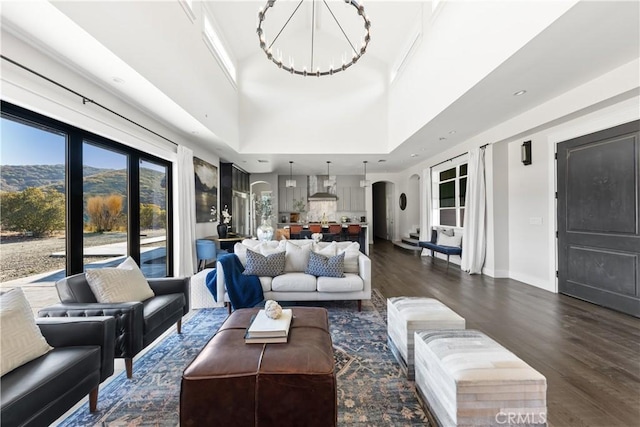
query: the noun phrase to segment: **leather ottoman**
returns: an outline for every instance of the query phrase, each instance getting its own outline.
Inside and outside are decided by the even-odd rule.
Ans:
[[[260,344],[244,344],[244,335],[252,316],[259,308],[235,310],[227,319],[213,337],[185,370],[182,377],[180,403],[180,426],[222,425],[247,426],[335,426],[337,422],[337,401],[332,342],[329,332],[327,311],[323,308],[294,307],[288,343]]]

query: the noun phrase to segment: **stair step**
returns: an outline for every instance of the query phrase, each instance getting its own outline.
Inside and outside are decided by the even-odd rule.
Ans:
[[[411,233],[409,234],[410,238],[414,239],[419,240],[420,236],[419,237],[419,232],[415,232],[417,233]]]
[[[422,250],[422,248],[421,247],[405,243],[401,241],[393,241],[394,245],[403,249],[409,250],[411,251],[418,252]]]
[[[414,246],[419,246],[419,240],[415,238],[409,238],[405,237],[403,238],[402,239],[402,243],[403,243]]]

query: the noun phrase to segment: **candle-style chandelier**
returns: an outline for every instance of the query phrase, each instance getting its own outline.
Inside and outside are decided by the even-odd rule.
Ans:
[[[326,0],[301,0],[283,25],[273,38],[268,40],[263,27],[269,10],[274,8],[276,0],[268,0],[264,8],[259,10],[257,30],[260,46],[270,61],[280,68],[290,73],[305,76],[321,76],[332,75],[339,72],[344,71],[356,63],[365,53],[370,40],[370,31],[371,23],[364,10],[364,6],[358,0],[343,0],[346,4],[352,6],[359,17],[363,20],[365,32],[358,47],[354,45],[353,35],[348,35],[336,16],[335,12]],[[333,21],[337,24],[336,33],[342,36],[348,42],[349,50],[346,54],[342,51],[338,56],[341,60],[341,64],[335,65],[332,59],[326,68],[320,69],[314,51],[316,47],[317,7],[326,7],[326,8]],[[287,55],[285,38],[279,40],[283,32],[292,19],[299,11],[301,6],[305,1],[312,2],[311,16],[310,48],[307,53],[309,62],[301,66],[295,63],[295,58],[288,53],[288,58],[283,60],[283,56]]]

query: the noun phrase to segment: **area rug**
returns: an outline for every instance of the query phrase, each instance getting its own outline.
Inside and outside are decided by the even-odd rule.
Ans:
[[[328,308],[336,365],[338,408],[338,425],[343,426],[425,426],[429,423],[417,399],[414,383],[406,380],[387,345],[386,322],[386,302],[375,289],[371,301],[363,302],[362,311],[358,313],[355,302],[332,302],[312,304]],[[227,316],[226,308],[198,310],[183,326],[183,334],[172,333],[144,355],[134,361],[134,377],[129,381],[123,372],[106,385],[101,386],[97,413],[91,414],[86,403],[60,424],[60,426],[179,426],[179,403],[181,375],[183,371],[217,330]]]

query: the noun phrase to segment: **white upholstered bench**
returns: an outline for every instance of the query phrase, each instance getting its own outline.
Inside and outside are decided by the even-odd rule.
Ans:
[[[447,331],[427,331],[415,333],[415,382],[420,396],[440,426],[546,426],[547,409],[546,402],[546,378],[505,348],[481,332],[473,330],[451,330]]]
[[[391,349],[408,379],[412,380],[414,376],[414,332],[424,330],[434,330],[465,329],[465,319],[460,316],[436,299],[420,297],[393,297],[387,299],[387,311],[388,341]]]

